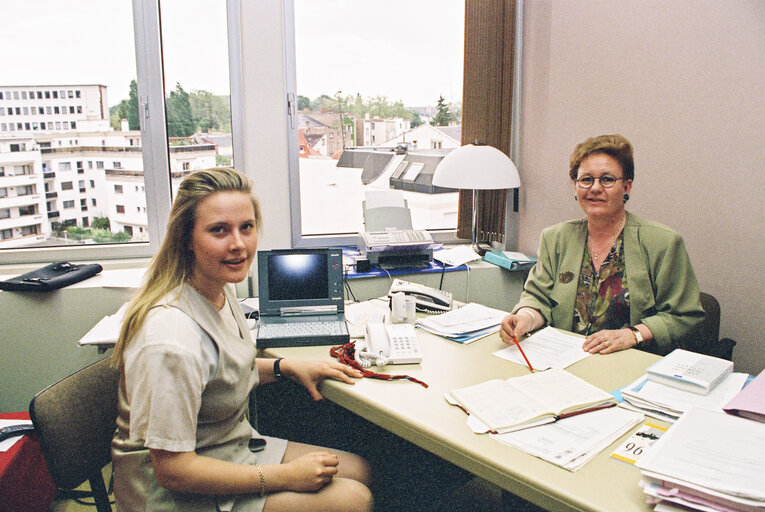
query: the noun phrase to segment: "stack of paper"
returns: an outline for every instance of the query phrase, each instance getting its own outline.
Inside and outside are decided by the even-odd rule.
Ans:
[[[641,484],[647,497],[647,503],[656,505],[655,510],[749,511],[765,511],[765,424],[705,409],[693,408],[683,415],[635,465],[641,469],[643,477]]]
[[[499,331],[499,326],[503,318],[510,313],[474,303],[469,303],[462,307],[439,315],[430,316],[416,320],[416,325],[432,333],[460,343],[466,344],[488,335]]]
[[[644,415],[618,408],[610,408],[569,417],[546,425],[504,434],[492,434],[492,438],[571,471],[578,470],[613,442],[642,421]]]
[[[673,422],[681,415],[693,407],[699,407],[719,412],[741,389],[749,376],[744,373],[731,373],[707,395],[702,395],[649,380],[645,375],[621,390],[621,394],[624,401],[620,405],[626,408],[637,410],[646,414],[666,421]]]

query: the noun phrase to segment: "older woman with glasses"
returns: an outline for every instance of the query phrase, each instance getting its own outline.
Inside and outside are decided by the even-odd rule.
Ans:
[[[570,175],[576,194],[575,198],[584,212],[586,218],[561,223],[543,230],[536,265],[531,271],[518,304],[502,322],[500,336],[508,344],[515,337],[548,325],[584,335],[583,349],[588,352],[605,354],[634,347],[665,355],[683,341],[704,318],[698,284],[682,239],[676,232],[658,223],[642,219],[626,211],[625,206],[635,178],[632,145],[622,135],[605,135],[591,138],[577,145],[570,159]]]

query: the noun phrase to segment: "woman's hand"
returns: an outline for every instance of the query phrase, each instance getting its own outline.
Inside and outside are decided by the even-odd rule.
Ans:
[[[502,321],[500,325],[500,337],[505,344],[513,345],[512,337],[516,337],[517,338],[526,334],[533,329],[534,317],[525,311],[519,314],[515,314],[507,315]]]
[[[353,378],[360,378],[364,376],[357,370],[349,366],[333,361],[306,361],[294,359],[283,359],[280,365],[283,375],[297,381],[305,387],[314,400],[318,401],[323,399],[322,395],[318,391],[317,387],[324,379],[329,378],[350,384],[354,384]]]
[[[606,354],[634,347],[636,343],[635,338],[631,330],[626,328],[615,330],[602,330],[588,336],[582,346],[584,352]]]
[[[300,492],[315,492],[331,482],[334,476],[338,471],[339,461],[337,455],[326,452],[311,452],[283,465],[287,475],[289,475],[290,481],[287,485],[288,490]]]

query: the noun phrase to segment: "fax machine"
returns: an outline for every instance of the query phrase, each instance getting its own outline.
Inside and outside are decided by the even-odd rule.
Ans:
[[[433,258],[434,241],[428,231],[412,229],[411,213],[399,191],[369,191],[363,204],[365,231],[359,234],[359,251],[372,264],[382,268],[413,267],[425,267]]]

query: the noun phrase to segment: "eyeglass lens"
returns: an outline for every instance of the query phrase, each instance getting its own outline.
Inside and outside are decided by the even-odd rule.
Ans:
[[[607,175],[605,175],[598,178],[587,176],[580,178],[576,180],[582,188],[588,188],[592,187],[595,181],[598,180],[602,188],[610,188],[621,178],[617,178]]]

